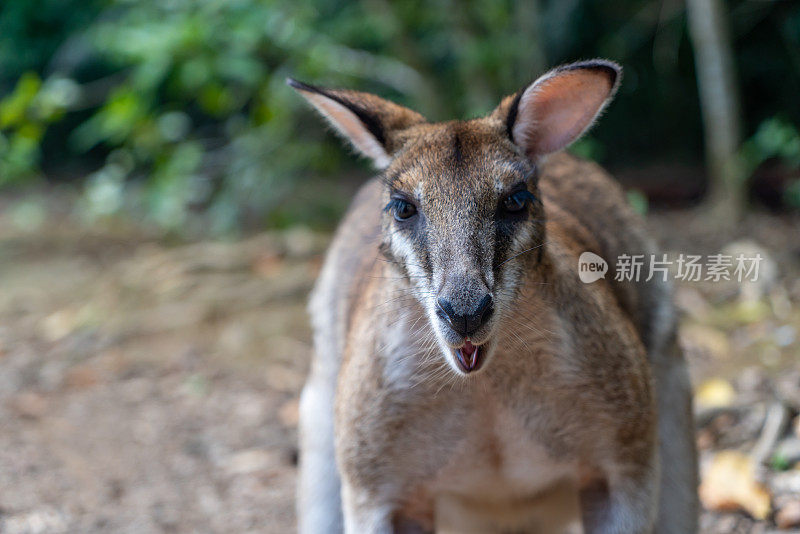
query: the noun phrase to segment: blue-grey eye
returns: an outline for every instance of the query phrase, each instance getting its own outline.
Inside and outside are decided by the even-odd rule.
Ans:
[[[529,202],[535,199],[533,194],[526,190],[521,190],[510,195],[504,200],[503,205],[504,210],[509,213],[515,213],[520,212],[526,208],[528,203]]]
[[[412,203],[400,198],[393,198],[386,209],[392,211],[395,219],[399,221],[405,221],[416,215],[417,211],[416,207]]]

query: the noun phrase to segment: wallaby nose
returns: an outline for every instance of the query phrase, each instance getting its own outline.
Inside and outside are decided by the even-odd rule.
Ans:
[[[459,334],[463,336],[467,336],[471,335],[491,317],[493,310],[493,304],[491,295],[487,294],[482,299],[477,306],[471,313],[463,315],[455,313],[452,305],[449,300],[441,297],[437,299],[438,307],[437,314],[444,320]]]

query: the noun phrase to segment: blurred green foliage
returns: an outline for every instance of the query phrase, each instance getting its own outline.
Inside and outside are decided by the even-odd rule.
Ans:
[[[800,210],[800,133],[795,125],[780,117],[774,117],[761,123],[754,135],[743,144],[742,149],[743,159],[749,174],[753,173],[762,164],[771,160],[777,160],[787,168],[794,171],[795,178],[788,183],[782,192],[783,202],[789,206]]]
[[[800,167],[800,135],[796,126],[779,117],[774,117],[763,122],[759,127],[753,137],[744,144],[743,151],[751,172],[763,162],[773,158],[778,158],[791,167]]]
[[[641,1],[561,0],[514,2],[507,0],[348,1],[340,0],[4,0],[0,16],[0,186],[29,180],[43,173],[57,180],[77,161],[92,171],[82,182],[85,192],[80,214],[91,220],[131,208],[162,228],[184,232],[226,233],[246,225],[320,223],[330,220],[341,207],[331,197],[313,198],[306,188],[355,169],[317,119],[283,83],[288,75],[310,82],[369,90],[413,107],[434,119],[474,116],[489,111],[503,95],[515,91],[549,66],[581,58],[604,56],[622,62],[627,72],[617,106],[590,137],[576,145],[575,152],[616,165],[671,158],[697,161],[702,157],[700,117],[683,5],[678,1]],[[790,2],[749,2],[742,0],[730,3],[749,131],[776,115],[800,120],[800,7]]]

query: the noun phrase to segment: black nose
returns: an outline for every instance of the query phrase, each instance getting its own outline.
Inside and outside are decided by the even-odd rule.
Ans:
[[[459,334],[463,336],[467,336],[471,335],[491,317],[493,310],[492,298],[488,293],[482,299],[475,310],[468,314],[464,315],[455,313],[449,300],[440,297],[437,302],[438,306],[437,314],[444,320]]]

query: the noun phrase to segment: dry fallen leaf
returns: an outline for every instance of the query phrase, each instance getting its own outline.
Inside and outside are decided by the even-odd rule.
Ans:
[[[770,502],[771,497],[767,489],[756,480],[756,467],[752,459],[743,453],[727,449],[716,454],[703,475],[703,479],[699,489],[700,499],[706,509],[717,511],[727,511],[744,510],[756,519],[763,520],[769,515],[771,507]]]
[[[718,378],[712,378],[700,384],[695,393],[695,401],[701,406],[705,408],[713,408],[730,406],[735,398],[735,391],[732,385],[724,379]]]

